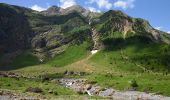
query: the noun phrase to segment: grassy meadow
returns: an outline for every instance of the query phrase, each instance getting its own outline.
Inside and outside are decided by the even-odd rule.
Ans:
[[[104,87],[112,87],[116,89],[124,91],[124,90],[128,90],[132,89],[130,82],[133,80],[135,80],[138,86],[135,90],[147,92],[151,92],[164,95],[166,96],[170,96],[170,89],[167,87],[170,87],[170,78],[169,71],[166,67],[168,60],[169,54],[169,45],[160,44],[162,45],[154,44],[146,44],[148,45],[140,44],[129,44],[129,46],[122,45],[109,49],[104,49],[100,50],[97,54],[91,55],[89,50],[87,48],[89,44],[83,43],[83,44],[70,47],[64,52],[54,58],[48,62],[44,64],[29,66],[18,69],[12,70],[11,71],[16,73],[16,74],[28,77],[36,77],[38,78],[43,75],[51,77],[62,78],[64,77],[69,78],[83,78],[87,79],[91,83],[96,83]],[[54,85],[50,83],[46,86],[45,83],[41,83],[34,81],[30,81],[25,83],[25,81],[17,81],[13,79],[11,80],[7,78],[2,78],[0,82],[1,82],[1,88],[5,88],[24,91],[25,87],[30,85],[35,86],[39,86],[36,84],[41,84],[40,86],[48,88],[58,88],[55,90],[62,91],[57,94],[65,95],[66,94],[71,95],[73,94],[68,92],[71,90],[66,90],[59,86]],[[86,72],[87,74],[80,76],[72,75],[74,76],[65,76],[64,73],[65,71],[82,72]],[[8,86],[6,86],[10,83],[15,83]],[[35,61],[33,59],[28,61]],[[47,93],[45,89],[45,93]]]

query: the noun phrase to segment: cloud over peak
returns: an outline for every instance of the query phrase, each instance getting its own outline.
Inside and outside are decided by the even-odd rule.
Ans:
[[[164,27],[161,26],[157,26],[156,28],[155,26],[155,29],[160,30]]]
[[[41,7],[36,4],[31,7],[32,10],[41,11],[46,10],[46,8]]]
[[[125,9],[132,8],[136,5],[134,5],[135,0],[114,0],[116,1],[111,3],[110,1],[112,0],[86,0],[88,1],[84,3],[86,4],[90,4],[91,5],[87,7],[90,11],[95,12],[100,12],[100,10],[107,9],[107,10],[112,9],[112,7]],[[59,6],[65,9],[66,8],[71,7],[69,6],[77,5],[77,1],[76,3],[77,0],[59,0],[58,5]],[[50,5],[51,4],[47,3],[47,8],[42,7],[36,4],[31,7],[30,8],[37,11],[42,11],[47,9]],[[95,5],[96,3],[97,7],[93,6],[94,3]]]
[[[64,9],[77,4],[75,0],[60,0],[60,7],[64,8]]]
[[[102,11],[95,9],[97,8],[92,7],[88,7],[88,9],[92,12],[100,12]]]
[[[113,5],[108,1],[110,0],[89,0],[89,2],[87,3],[93,4],[91,3],[96,3],[97,4],[99,8],[111,9]]]
[[[134,8],[135,5],[134,4],[135,0],[119,0],[115,2],[113,3],[115,4],[113,4],[115,8],[122,8],[123,9]]]

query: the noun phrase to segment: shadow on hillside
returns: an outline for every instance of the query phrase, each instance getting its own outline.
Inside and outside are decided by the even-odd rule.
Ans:
[[[147,69],[150,70],[158,72],[159,71],[166,71],[170,72],[170,46],[166,44],[162,43],[158,43],[154,42],[150,39],[146,37],[142,36],[136,36],[128,38],[125,40],[121,38],[113,39],[108,39],[102,42],[105,44],[106,48],[105,47],[105,52],[114,51],[119,51],[123,50],[123,53],[126,55],[128,55],[128,58],[132,61],[141,65]]]
[[[131,59],[135,62],[137,62],[148,70],[151,70],[157,72],[163,72],[161,71],[166,72],[170,72],[170,53],[168,54],[157,53],[154,53],[150,54],[144,54],[132,57]]]
[[[31,57],[31,55],[23,54],[20,55],[21,52],[19,51],[23,51],[30,48],[31,44],[30,43],[30,39],[35,35],[34,32],[31,27],[30,22],[27,15],[31,13],[31,10],[15,6],[11,7],[10,5],[2,4],[1,3],[0,10],[0,51],[1,55],[0,60],[0,71],[8,71],[23,68],[29,66],[36,65],[37,63],[37,61],[35,57]],[[25,56],[22,56],[23,55]],[[27,61],[24,61],[25,60]]]
[[[149,38],[144,36],[132,36],[134,37],[125,38],[127,39],[119,38],[109,38],[104,40],[103,43],[105,46],[105,51],[116,51],[124,49],[128,47],[132,47],[135,48],[136,53],[137,52],[140,50],[150,47],[150,45],[154,45],[156,43],[154,42]]]
[[[26,65],[25,65],[21,66],[23,65],[19,66],[13,66],[7,65],[9,66],[5,65],[0,65],[0,71],[10,71],[19,69],[31,66],[38,65],[36,64],[28,64]]]
[[[33,52],[26,50],[28,51],[24,51],[18,50],[18,51],[7,53],[6,53],[2,55],[1,54],[0,61],[0,71],[7,71],[14,70],[26,67],[40,64],[40,62],[38,58],[33,54],[31,53]]]
[[[32,37],[33,33],[32,29],[31,28],[30,24],[27,18],[24,13],[30,11],[25,10],[24,8],[16,7],[12,7],[8,5],[2,4],[0,6],[0,50],[6,53],[7,52],[12,52],[20,49],[24,49],[30,47],[30,45],[27,45],[30,43],[30,39],[28,38]]]

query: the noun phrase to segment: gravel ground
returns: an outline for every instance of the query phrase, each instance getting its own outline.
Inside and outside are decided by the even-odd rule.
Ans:
[[[170,100],[170,97],[160,96],[162,95],[157,95],[152,93],[148,93],[136,91],[120,91],[110,88],[103,89],[103,88],[95,84],[94,85],[90,84],[86,84],[85,80],[83,79],[59,79],[60,84],[65,86],[66,87],[70,88],[78,92],[85,93],[86,93],[91,96],[97,96],[108,97],[118,100]]]
[[[0,92],[0,100],[48,100],[44,98],[39,95],[35,96],[28,95],[24,94],[21,94],[11,90],[1,89]]]

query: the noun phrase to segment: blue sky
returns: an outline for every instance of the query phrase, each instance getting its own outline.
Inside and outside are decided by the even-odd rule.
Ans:
[[[152,26],[160,30],[170,33],[170,0],[0,0],[0,3],[7,3],[9,4],[22,6],[32,8],[32,9],[40,11],[44,10],[53,5],[59,6],[65,8],[66,8],[73,5],[78,4],[84,7],[85,8],[95,12],[106,11],[110,9],[117,10],[121,10],[133,17],[136,17],[143,18],[149,21]]]

